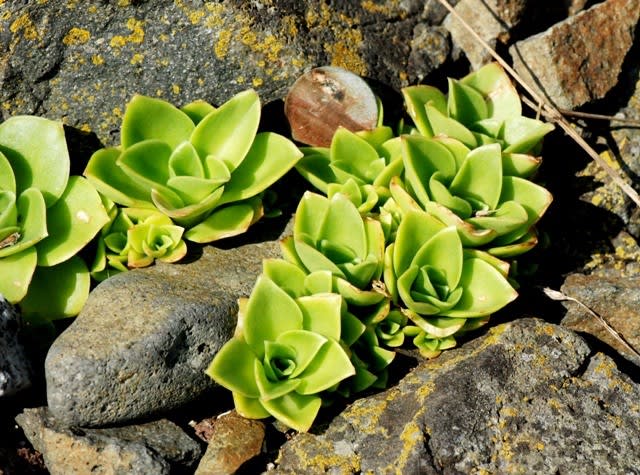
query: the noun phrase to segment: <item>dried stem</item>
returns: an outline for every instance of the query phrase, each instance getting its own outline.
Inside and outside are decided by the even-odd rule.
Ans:
[[[583,303],[575,298],[558,291],[548,288],[544,288],[543,290],[546,295],[553,300],[558,301],[570,301],[576,303],[585,310],[599,322],[622,346],[637,357],[640,358],[640,353],[636,350],[612,327],[608,323],[605,319]]]
[[[640,196],[624,179],[621,174],[610,166],[580,135],[563,116],[561,112],[554,106],[530,87],[516,72],[513,68],[506,63],[490,45],[479,36],[476,32],[454,9],[446,0],[438,0],[451,14],[455,18],[460,21],[463,26],[480,45],[488,51],[491,55],[518,84],[532,97],[534,102],[523,99],[527,104],[531,105],[535,109],[539,109],[541,114],[545,116],[548,120],[556,124],[584,150],[610,177],[629,197],[640,208]]]

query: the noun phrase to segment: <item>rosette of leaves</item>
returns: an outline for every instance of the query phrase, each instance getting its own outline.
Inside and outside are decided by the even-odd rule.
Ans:
[[[257,133],[261,113],[259,97],[254,90],[239,93],[217,109],[202,100],[179,109],[162,100],[139,95],[134,97],[127,106],[122,123],[120,147],[101,149],[92,156],[85,170],[85,175],[104,196],[125,207],[157,209],[186,229],[185,238],[192,241],[203,243],[242,233],[262,215],[261,193],[293,167],[302,155],[291,141],[275,133],[267,132]]]
[[[118,273],[134,268],[139,268],[151,265],[156,260],[170,263],[177,262],[187,254],[187,246],[182,238],[184,229],[174,224],[170,218],[156,210],[145,208],[118,208],[112,202],[110,208],[116,212],[113,220],[104,227],[97,245],[96,256],[90,273],[95,279],[100,281]]]
[[[522,105],[518,94],[505,71],[496,63],[491,63],[459,80],[449,79],[447,97],[435,87],[425,85],[411,86],[402,90],[407,110],[420,134],[427,137],[445,136],[457,139],[471,149],[483,144],[499,142],[506,155],[532,154],[537,151],[543,137],[555,127],[551,124],[522,116]]]
[[[352,132],[343,127],[339,127],[333,137],[330,147],[310,147],[302,148],[304,155],[295,168],[315,187],[329,197],[339,193],[348,197],[363,215],[376,211],[389,197],[389,180],[402,172],[402,165],[399,139],[394,137],[392,130],[388,127],[380,126],[370,131]]]
[[[355,374],[355,370],[346,352],[340,343],[343,300],[339,294],[323,293],[293,297],[263,273],[258,279],[249,299],[241,303],[236,334],[216,355],[207,370],[207,374],[224,387],[232,391],[235,407],[239,414],[249,418],[263,418],[272,416],[295,430],[307,431],[315,419],[323,401],[322,393]]]
[[[449,347],[454,344],[453,335],[477,325],[489,316],[516,298],[517,294],[506,278],[508,265],[484,252],[475,250],[465,251],[456,227],[445,225],[433,216],[423,211],[411,210],[404,215],[397,232],[396,241],[386,248],[384,281],[394,303],[402,307],[402,311],[419,331],[412,333],[411,329],[404,332],[414,337],[414,343],[428,353]]]
[[[89,293],[90,278],[88,270],[81,258],[76,255],[100,230],[109,219],[96,190],[85,178],[75,176],[69,177],[70,162],[62,123],[31,116],[15,116],[0,124],[0,276],[0,292],[11,303],[19,303],[24,316],[33,320],[58,318],[78,314]]]
[[[449,138],[428,138],[418,135],[402,136],[402,151],[404,166],[403,181],[394,177],[390,189],[396,203],[401,209],[423,208],[446,224],[456,226],[465,246],[486,248],[489,253],[499,257],[511,257],[527,251],[537,244],[537,237],[534,227],[552,201],[552,196],[546,189],[518,175],[510,162],[505,162],[499,144],[488,144],[470,150],[459,141]]]

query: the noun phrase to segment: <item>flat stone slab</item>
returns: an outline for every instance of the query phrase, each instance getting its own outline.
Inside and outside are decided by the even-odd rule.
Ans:
[[[640,465],[640,386],[618,371],[613,361],[601,353],[593,355],[585,341],[574,332],[536,319],[527,318],[494,327],[484,336],[418,366],[395,387],[376,395],[355,401],[320,434],[297,434],[282,447],[274,473],[418,473],[427,474],[450,473],[552,474],[635,473]]]

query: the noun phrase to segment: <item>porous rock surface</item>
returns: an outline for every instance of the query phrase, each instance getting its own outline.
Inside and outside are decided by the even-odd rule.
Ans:
[[[113,428],[95,429],[70,428],[52,418],[45,407],[27,409],[15,418],[37,451],[43,454],[46,466],[52,475],[78,475],[90,473],[101,474],[149,474],[160,475],[176,473],[176,469],[184,469],[193,466],[200,456],[200,446],[176,425],[165,419],[138,425]]]
[[[18,311],[0,295],[0,397],[12,395],[30,386],[31,382],[31,374],[29,361],[21,344],[18,339],[18,332],[20,325],[20,321]]]
[[[525,39],[514,44],[509,50],[515,69],[527,83],[558,107],[568,109],[573,109],[594,100],[603,98],[616,83],[626,57],[634,42],[640,17],[640,0],[606,0],[555,25],[543,33]]]
[[[612,360],[600,353],[592,354],[586,342],[573,332],[537,319],[528,318],[495,327],[485,336],[418,366],[396,386],[382,393],[356,401],[334,419],[321,434],[298,434],[282,446],[275,473],[492,473],[582,474],[603,473],[636,473],[640,463],[640,386],[618,370]]]
[[[277,256],[278,248],[276,240],[263,243],[249,244],[226,250],[205,246],[202,256],[193,262],[184,264],[164,265],[160,263],[153,267],[120,274],[101,283],[91,294],[80,315],[55,341],[49,351],[45,365],[49,410],[59,421],[70,425],[91,426],[119,423],[178,407],[197,398],[215,384],[203,373],[218,350],[233,334],[236,324],[237,298],[248,295],[261,269],[262,258]]]

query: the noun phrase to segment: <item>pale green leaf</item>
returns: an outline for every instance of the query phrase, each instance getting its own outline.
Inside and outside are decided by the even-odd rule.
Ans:
[[[2,277],[0,280],[0,294],[11,303],[15,304],[22,300],[26,294],[37,264],[37,253],[34,247],[29,247],[21,252],[0,258],[0,274]]]
[[[186,231],[185,238],[191,241],[201,243],[206,243],[237,235],[245,232],[253,222],[254,210],[250,204],[244,203],[239,203],[217,209],[203,221]]]
[[[322,401],[320,397],[297,394],[296,392],[291,392],[280,398],[267,401],[261,401],[264,408],[273,416],[281,422],[290,427],[300,432],[305,432],[310,428],[314,421],[321,406]]]
[[[206,374],[219,384],[235,393],[238,393],[246,397],[254,398],[259,396],[259,391],[256,382],[256,378],[254,368],[254,364],[257,360],[256,356],[251,350],[248,344],[241,339],[237,338],[232,338],[220,349],[206,370]]]

